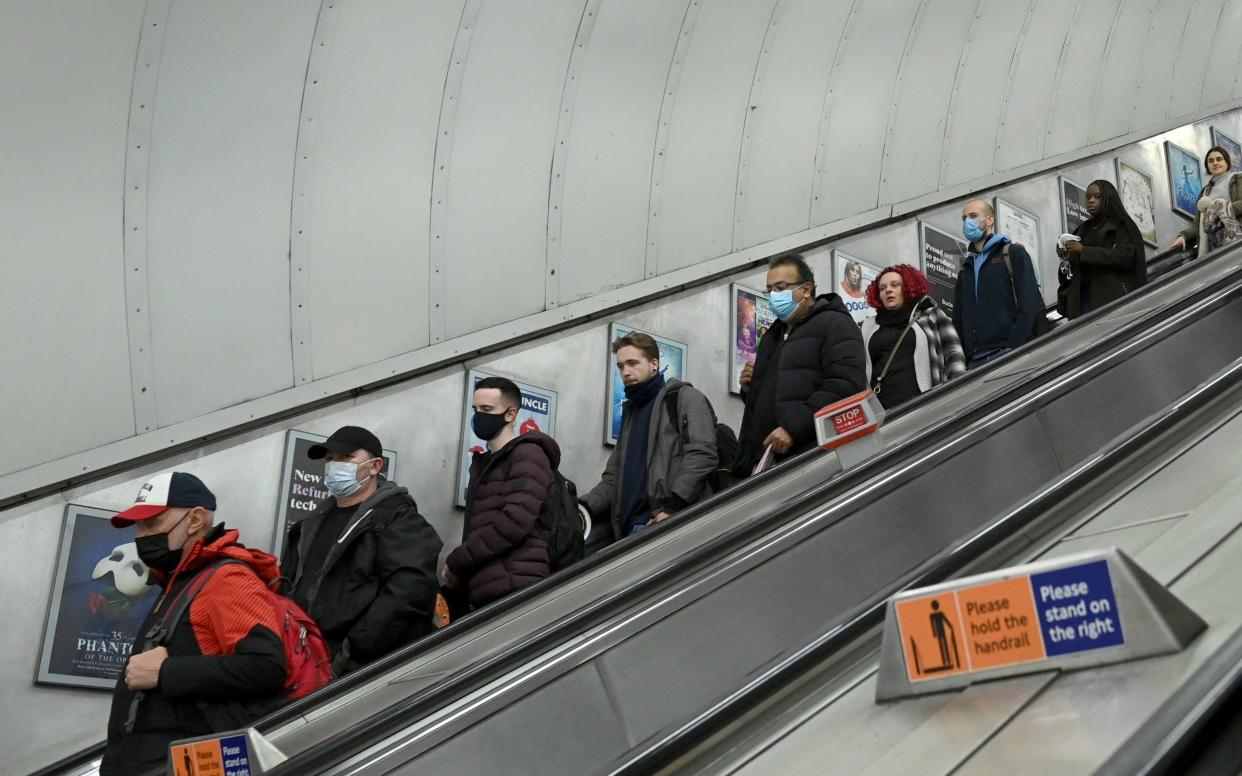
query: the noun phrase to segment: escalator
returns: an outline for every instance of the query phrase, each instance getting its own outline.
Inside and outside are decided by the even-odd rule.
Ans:
[[[613,767],[814,640],[873,600],[915,580],[946,548],[955,547],[1092,455],[1133,424],[1168,405],[1236,356],[1231,337],[1242,314],[1236,256],[1225,254],[1173,272],[1123,301],[1059,330],[1041,342],[914,401],[883,430],[888,450],[843,476],[834,455],[813,452],[696,506],[685,515],[481,612],[255,725],[291,759],[274,772],[388,772],[412,768],[422,772],[590,772]],[[89,750],[46,769],[48,773],[92,772]],[[983,482],[972,476],[997,460],[1022,462]],[[1110,401],[1122,387],[1128,401]]]

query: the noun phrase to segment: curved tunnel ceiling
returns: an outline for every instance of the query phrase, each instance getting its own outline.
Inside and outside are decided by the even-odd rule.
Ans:
[[[3,104],[0,230],[10,274],[0,319],[22,336],[5,340],[4,360],[19,376],[0,385],[3,406],[22,407],[9,431],[29,445],[0,451],[0,496],[260,418],[698,277],[1167,129],[1240,104],[1242,0],[496,0],[270,0],[115,0],[109,3],[16,0],[4,6],[0,50]]]

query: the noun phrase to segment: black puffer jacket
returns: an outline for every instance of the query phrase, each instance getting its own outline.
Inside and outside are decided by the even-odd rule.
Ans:
[[[739,435],[739,451],[733,474],[747,477],[763,453],[763,440],[777,427],[783,427],[795,442],[785,458],[815,447],[814,413],[826,406],[867,388],[866,353],[860,329],[837,294],[832,293],[819,296],[803,318],[797,321],[786,337],[788,326],[784,321],[777,320],[758,343],[752,381],[745,395],[745,409]],[[766,394],[772,396],[775,408],[761,406]]]
[[[335,505],[335,498],[327,498],[316,513],[292,527],[282,557],[282,574],[296,589],[303,574],[318,574],[305,601],[294,598],[320,626],[336,658],[347,640],[349,662],[360,664],[368,663],[433,631],[432,613],[438,588],[437,564],[442,542],[434,528],[419,514],[416,503],[406,489],[382,478],[375,493],[359,505],[338,541],[333,544],[321,570],[302,567],[327,512]]]
[[[478,608],[547,577],[550,573],[548,549],[537,524],[539,514],[548,496],[560,458],[559,446],[551,437],[539,432],[533,432],[514,438],[497,452],[476,453],[471,464],[462,544],[452,551],[446,561],[449,570],[469,588],[470,606]]]

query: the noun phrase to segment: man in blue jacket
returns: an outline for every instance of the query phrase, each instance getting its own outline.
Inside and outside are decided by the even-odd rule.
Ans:
[[[1036,319],[1042,307],[1031,258],[1023,246],[1013,243],[1007,235],[995,234],[995,214],[992,207],[983,200],[975,199],[967,203],[962,210],[962,232],[970,244],[970,250],[957,280],[952,321],[961,338],[969,369],[973,369],[1026,343],[1033,337]]]

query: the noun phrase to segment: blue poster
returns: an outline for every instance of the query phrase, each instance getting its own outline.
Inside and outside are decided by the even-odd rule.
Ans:
[[[608,367],[608,420],[605,431],[605,444],[615,445],[620,435],[624,399],[624,387],[611,352],[611,342],[636,330],[632,327],[617,323],[612,323],[609,330]],[[684,344],[646,332],[655,339],[659,350],[660,368],[666,379],[685,379],[685,367],[688,347]]]
[[[1124,645],[1122,626],[1106,559],[1032,575],[1030,579],[1047,655],[1049,657]]]
[[[112,511],[70,504],[67,508],[51,605],[40,656],[37,682],[111,689],[122,671],[142,622],[154,603],[159,588],[147,584],[147,569],[137,555],[134,528],[116,529],[110,522]]]
[[[1166,141],[1166,153],[1173,210],[1189,218],[1194,218],[1197,213],[1197,203],[1203,186],[1200,163],[1198,156],[1170,141]]]

